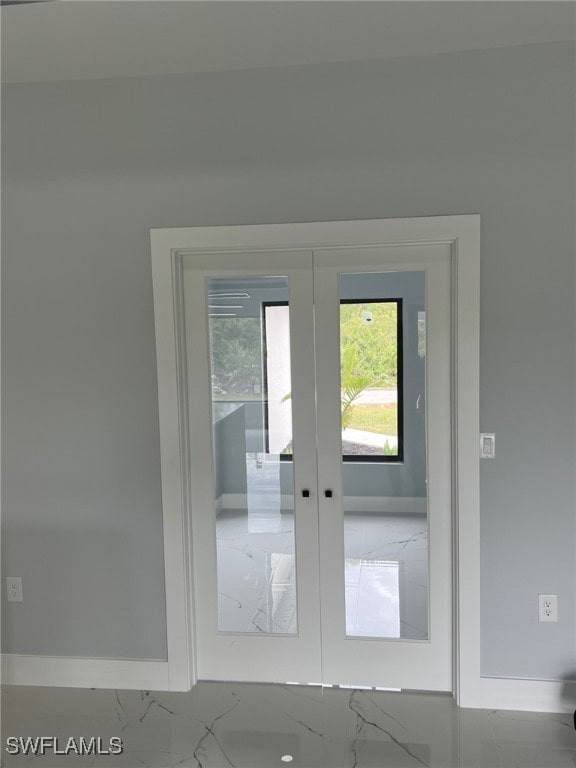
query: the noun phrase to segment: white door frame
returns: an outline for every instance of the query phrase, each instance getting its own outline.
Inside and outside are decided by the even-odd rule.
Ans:
[[[205,254],[208,262],[211,252],[267,251],[370,246],[449,244],[452,256],[452,330],[453,518],[454,656],[453,693],[460,706],[477,706],[480,670],[479,442],[479,309],[480,217],[476,215],[437,217],[215,227],[151,229],[152,260],[158,377],[169,684],[169,690],[188,691],[195,682],[193,587],[191,561],[192,546],[189,497],[189,455],[185,374],[184,335],[181,331],[182,305],[181,257],[185,253]]]

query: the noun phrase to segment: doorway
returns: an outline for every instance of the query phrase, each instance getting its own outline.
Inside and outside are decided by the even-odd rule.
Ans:
[[[168,689],[187,690],[199,679],[233,679],[340,684],[453,691],[458,703],[476,701],[480,675],[479,636],[479,469],[478,457],[479,345],[479,216],[469,216],[164,229],[151,231],[158,374],[166,596]],[[362,629],[362,637],[350,633],[346,610],[346,560],[357,559],[369,574],[367,551],[346,552],[345,518],[365,512],[367,484],[361,482],[352,494],[349,475],[352,465],[343,454],[340,328],[340,275],[425,272],[427,304],[415,326],[426,334],[425,400],[418,403],[426,423],[426,542],[428,562],[428,639],[384,637]],[[279,446],[271,441],[274,416],[269,409],[268,447],[262,440],[263,456],[253,456],[253,472],[292,473],[292,494],[278,493],[280,507],[292,500],[296,599],[296,632],[230,632],[219,629],[217,519],[238,497],[216,494],[213,407],[206,279],[278,278],[288,279],[291,393],[277,408],[291,407],[294,458],[273,460]],[[403,408],[404,444],[388,442],[388,452],[398,451],[400,465],[409,463],[414,455],[406,431],[415,404],[406,382],[411,362],[405,347],[404,356]],[[408,511],[418,493],[400,504],[403,489],[396,487],[372,501],[370,523],[379,515]],[[377,563],[388,588],[397,582],[392,556]],[[442,504],[436,479],[451,477],[452,497]],[[365,295],[347,297],[361,300],[361,322],[370,323]],[[434,554],[452,541],[438,572]],[[272,616],[279,616],[280,590],[274,589]],[[380,464],[379,481],[392,469],[392,458]],[[430,437],[446,431],[448,451]],[[444,647],[444,661],[436,665],[433,647]],[[428,301],[439,284],[446,301]],[[373,471],[362,457],[355,471]],[[440,396],[451,397],[448,419]],[[348,427],[367,432],[366,420]],[[401,605],[399,621],[411,624]],[[436,508],[444,509],[444,518],[430,513]],[[435,340],[444,340],[434,353]],[[394,389],[389,382],[379,389]]]
[[[191,495],[198,678],[452,690],[450,336],[450,250],[442,244],[425,248],[376,248],[210,254],[209,264],[197,255],[183,256],[183,301],[190,431]]]

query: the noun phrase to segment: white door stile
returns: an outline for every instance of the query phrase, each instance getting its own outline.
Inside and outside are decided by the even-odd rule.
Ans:
[[[429,264],[426,269],[427,378],[426,382],[427,420],[426,460],[428,471],[428,507],[430,564],[429,583],[429,605],[430,649],[434,660],[430,660],[432,690],[452,691],[453,685],[453,545],[452,536],[454,509],[452,494],[452,425],[451,306],[451,248],[445,247],[446,255],[444,260]],[[416,685],[418,681],[413,669],[412,675]]]
[[[190,423],[194,425],[190,446],[192,498],[193,543],[197,674],[198,679],[279,682],[293,681],[319,682],[320,665],[319,594],[317,573],[318,523],[316,511],[316,433],[314,391],[314,353],[312,252],[300,251],[197,253],[183,256],[183,265],[187,346]],[[291,336],[293,437],[294,447],[294,510],[296,555],[297,635],[246,634],[218,631],[218,592],[216,562],[216,526],[212,440],[211,396],[206,297],[206,280],[210,278],[266,277],[272,275],[288,276]],[[310,498],[303,498],[300,491],[305,488],[311,489]]]
[[[322,675],[324,682],[396,688],[452,691],[452,579],[451,535],[452,513],[451,499],[450,350],[450,280],[451,248],[445,243],[424,246],[404,246],[325,249],[314,250],[315,276],[315,320],[317,337],[322,340],[316,350],[318,450],[321,603],[322,607]],[[427,428],[429,556],[429,641],[346,637],[345,611],[342,464],[340,416],[340,368],[338,279],[341,273],[403,272],[416,269],[426,273],[427,351]],[[332,489],[333,498],[325,498],[324,489]]]

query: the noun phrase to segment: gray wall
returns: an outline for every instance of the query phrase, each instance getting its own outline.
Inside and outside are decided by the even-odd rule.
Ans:
[[[479,213],[482,217],[481,428],[497,434],[496,460],[481,464],[482,668],[485,675],[556,678],[573,672],[575,651],[575,277],[574,273],[575,141],[575,58],[571,44],[554,44],[357,63],[115,81],[10,86],[4,90],[4,282],[4,574],[23,576],[25,603],[4,606],[3,647],[6,652],[165,658],[159,446],[149,228],[161,227]],[[558,593],[561,619],[556,625],[536,623],[538,592]]]
[[[242,404],[234,404],[234,410],[223,418],[214,420],[213,425],[213,453],[215,494],[216,500],[222,493],[247,494],[247,480],[245,456],[247,451],[246,438],[246,406]]]

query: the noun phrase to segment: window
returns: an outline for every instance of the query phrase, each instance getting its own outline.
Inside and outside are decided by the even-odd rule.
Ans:
[[[402,299],[341,299],[340,304],[341,406],[342,418],[342,439],[343,457],[344,461],[379,462],[397,462],[403,460],[403,388]]]
[[[402,299],[341,299],[340,306],[341,401],[343,460],[351,462],[398,462],[403,460],[403,386]],[[280,455],[281,460],[291,460],[292,453],[291,432],[291,396],[289,342],[289,309],[286,301],[262,302],[263,343],[263,373],[265,400],[265,414],[266,452]]]

